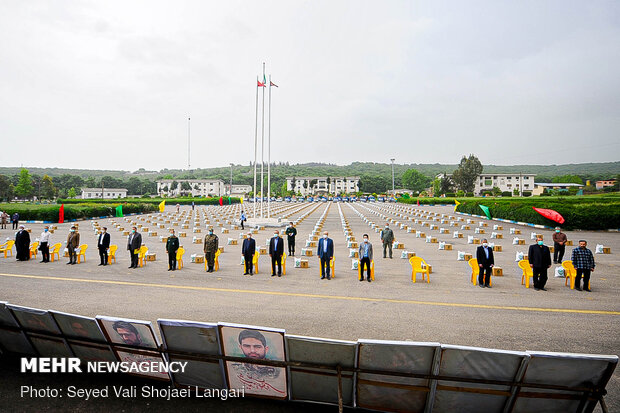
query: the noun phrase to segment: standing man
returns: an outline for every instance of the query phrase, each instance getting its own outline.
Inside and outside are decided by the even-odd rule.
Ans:
[[[100,258],[100,262],[99,266],[103,266],[107,265],[108,261],[108,249],[110,245],[110,235],[107,231],[107,227],[103,227],[101,233],[98,238],[98,243],[97,245]]]
[[[557,264],[561,264],[565,251],[565,246],[567,239],[566,234],[562,233],[560,227],[556,227],[554,233],[552,237],[554,242],[554,251],[553,262]]]
[[[73,225],[70,230],[67,240],[66,244],[66,248],[67,248],[70,261],[66,265],[73,265],[77,263],[77,254],[75,250],[80,244],[80,235],[75,226]]]
[[[572,250],[572,261],[573,265],[576,270],[575,285],[575,289],[579,291],[582,290],[580,286],[582,275],[583,277],[583,291],[591,292],[589,282],[591,273],[595,268],[595,263],[593,254],[587,247],[587,241],[583,240],[579,240],[579,247]]]
[[[528,260],[533,271],[533,281],[535,290],[540,290],[547,291],[545,287],[548,278],[547,275],[547,271],[551,266],[551,256],[549,248],[544,244],[542,235],[536,235],[537,243],[529,247],[528,254]]]
[[[256,251],[256,244],[254,239],[252,239],[252,234],[248,231],[246,239],[244,239],[242,246],[242,254],[244,258],[245,268],[244,275],[253,275],[253,257]]]
[[[19,215],[16,211],[12,216],[12,228],[13,230],[18,229]]]
[[[482,245],[477,248],[476,253],[476,257],[479,267],[479,272],[478,283],[481,288],[491,288],[490,282],[492,274],[492,268],[494,265],[494,259],[493,250],[488,246],[488,242],[486,238],[482,240]]]
[[[247,219],[246,215],[242,209],[240,217],[240,221],[241,229],[244,230],[244,222],[248,220]]]
[[[295,238],[297,234],[297,230],[294,226],[292,221],[291,223],[290,221],[289,226],[286,230],[287,239],[288,245],[288,251],[290,256],[294,256],[295,248]]]
[[[193,200],[191,206],[192,204],[192,211],[194,211],[195,207],[195,203]]]
[[[30,256],[30,250],[29,252],[30,244],[30,235],[25,229],[23,225],[20,225],[18,230],[15,236],[16,260],[21,261],[25,261],[29,260]]]
[[[385,227],[381,232],[380,237],[383,244],[383,258],[386,258],[386,249],[389,248],[389,258],[392,259],[392,252],[394,237],[393,231],[389,228],[389,224],[387,222],[385,226]]]
[[[9,220],[9,216],[7,212],[5,211],[3,211],[0,215],[0,229],[6,229],[6,224],[7,224]]]
[[[218,245],[219,241],[218,237],[214,233],[213,228],[209,228],[208,233],[205,237],[204,242],[204,247],[205,259],[207,263],[208,267],[207,272],[214,272],[214,267],[215,255],[218,249]]]
[[[141,234],[137,232],[137,227],[134,226],[128,238],[127,249],[130,253],[130,266],[127,268],[132,268],[134,269],[138,267],[138,261],[139,255],[138,257],[139,250],[142,245],[142,238]]]
[[[179,247],[179,240],[175,233],[175,229],[170,229],[170,234],[167,239],[166,246],[166,253],[168,254],[169,262],[169,267],[168,271],[176,271],[176,265],[177,261],[176,257],[177,255],[177,251]]]
[[[321,279],[325,279],[330,280],[330,262],[333,256],[334,251],[333,240],[328,237],[328,231],[324,231],[323,238],[319,240],[318,244],[318,248],[317,255],[319,256],[321,265]]]
[[[281,277],[282,273],[282,256],[284,252],[284,246],[283,239],[279,235],[278,230],[274,230],[274,235],[271,239],[269,245],[269,254],[271,258],[272,270],[272,277],[276,275],[276,263],[278,267],[278,277]]]
[[[364,279],[363,273],[365,264],[367,267],[367,281],[371,283],[371,262],[373,259],[373,249],[372,245],[369,241],[369,237],[368,234],[364,234],[362,243],[359,247],[359,255],[360,259],[359,268],[359,273],[360,277],[359,281],[363,281]]]
[[[42,256],[42,258],[41,263],[45,263],[49,262],[49,243],[51,234],[50,234],[48,225],[46,225],[40,237],[40,244],[39,248],[41,252]]]

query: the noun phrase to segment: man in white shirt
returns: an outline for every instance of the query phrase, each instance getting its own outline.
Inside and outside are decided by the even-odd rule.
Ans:
[[[42,254],[42,258],[41,263],[45,263],[49,262],[49,247],[50,237],[51,235],[49,231],[49,227],[50,226],[46,225],[40,237],[40,244],[39,248]]]

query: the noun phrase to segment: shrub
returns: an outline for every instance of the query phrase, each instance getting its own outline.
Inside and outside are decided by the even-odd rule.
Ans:
[[[472,192],[468,192],[464,195],[467,197],[474,197],[474,193]]]
[[[457,195],[454,193],[446,193],[446,195],[445,193],[446,197],[454,197]]]
[[[215,205],[219,204],[219,197],[200,198],[184,197],[178,198],[124,198],[118,202],[153,204],[159,204],[164,199],[168,205],[173,205],[177,204],[184,205],[189,205],[193,202],[197,205]],[[111,200],[107,199],[58,199],[56,204],[75,204],[79,203],[90,204],[102,204],[111,203]],[[240,199],[232,196],[231,201],[232,204],[239,203]],[[228,204],[228,197],[223,197],[224,204]]]
[[[532,194],[532,192],[530,191],[523,191],[522,196],[525,197],[530,197]]]
[[[27,221],[32,220],[57,222],[59,217],[59,210],[60,206],[56,205],[13,204],[3,204],[0,209],[7,211],[9,215],[18,212],[21,220]],[[65,205],[64,210],[64,217],[66,221],[70,220],[96,217],[103,216],[115,216],[115,208],[121,203],[113,203],[93,205],[92,203],[83,203],[79,204]],[[157,206],[153,204],[138,203],[123,203],[123,214],[136,213],[147,213],[157,211]]]
[[[512,192],[509,191],[505,191],[501,193],[502,197],[512,197]]]

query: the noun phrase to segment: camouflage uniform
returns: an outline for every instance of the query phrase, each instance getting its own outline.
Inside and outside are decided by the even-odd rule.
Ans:
[[[215,254],[218,249],[218,237],[214,234],[209,234],[205,236],[204,243],[205,260],[206,260],[208,267],[208,272],[212,272],[214,268]]]

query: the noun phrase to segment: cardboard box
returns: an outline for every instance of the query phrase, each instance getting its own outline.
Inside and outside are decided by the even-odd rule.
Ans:
[[[494,266],[492,269],[492,275],[495,276],[503,276],[503,269],[500,267]]]
[[[431,237],[430,243],[438,243],[438,241],[436,237]]]
[[[158,233],[156,232],[151,232],[150,231],[149,236],[153,237],[158,235]]]
[[[603,253],[606,254],[611,254],[611,248],[609,247],[603,247]]]
[[[457,236],[457,238],[463,238],[463,234],[462,233],[458,233]]]
[[[221,232],[221,233],[226,234],[230,233],[229,232],[229,229],[223,228]]]
[[[123,236],[129,236],[129,231],[124,231],[122,232]]]
[[[193,233],[201,233],[201,228],[195,228],[197,227],[193,228]]]
[[[502,234],[496,234],[496,239],[502,239],[504,238]]]
[[[416,253],[412,251],[407,251],[407,258],[410,258],[416,256]]]
[[[474,238],[473,240],[473,244],[480,244],[481,242],[482,241],[478,238]]]
[[[267,254],[267,247],[263,246],[261,246],[260,248],[259,246],[259,251],[261,255],[263,255]]]
[[[318,243],[318,241],[315,241],[313,240],[309,242],[309,247],[317,247]]]
[[[189,225],[187,224],[183,224],[182,227],[184,229],[189,229]]]
[[[572,240],[567,240],[565,244],[565,246],[573,246],[574,244]]]
[[[453,250],[453,245],[451,244],[445,244],[444,249],[447,250]]]
[[[525,245],[525,240],[521,239],[519,239],[518,242],[517,246],[518,245]]]
[[[439,232],[441,233],[439,234],[445,234],[449,233],[449,230],[445,228],[440,228]]]
[[[496,252],[502,252],[502,246],[500,245],[496,245],[493,247],[493,251]]]
[[[472,254],[464,254],[464,261],[468,261],[473,258]]]
[[[145,232],[149,232],[149,228],[148,227],[144,227],[140,229],[142,230],[140,231]],[[139,224],[137,227],[138,228],[140,228]]]
[[[300,268],[309,268],[309,261],[306,259],[301,259],[300,264]]]
[[[401,243],[399,243],[396,248],[397,249],[405,249],[405,244]]]
[[[185,232],[179,232],[178,235],[180,237],[186,237],[187,235],[187,233]]]
[[[198,264],[204,264],[204,255],[197,255],[192,262]]]
[[[549,247],[550,253],[554,253],[554,247],[552,246]]]
[[[154,253],[147,253],[146,256],[146,261],[156,261],[156,254]]]
[[[303,249],[302,250],[302,255],[309,256],[313,256],[313,250],[310,248],[305,248]]]

